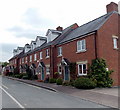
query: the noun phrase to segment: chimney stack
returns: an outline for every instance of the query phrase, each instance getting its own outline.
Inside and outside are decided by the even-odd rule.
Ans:
[[[118,13],[118,4],[117,4],[113,2],[112,2],[106,6],[107,12],[108,13],[113,11],[117,11]]]
[[[120,0],[118,3],[118,11],[120,15]]]
[[[62,31],[63,29],[64,28],[59,26],[55,29],[58,31]]]

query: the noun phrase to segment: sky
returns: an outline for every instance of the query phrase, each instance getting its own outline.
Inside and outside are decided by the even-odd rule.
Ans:
[[[31,40],[35,40],[37,36],[42,36],[44,37],[48,29],[56,29],[56,27],[60,26],[64,28],[65,28],[75,23],[77,23],[79,26],[97,18],[105,14],[106,14],[106,5],[112,2],[118,3],[120,1],[118,0],[1,0],[0,7],[0,61],[8,61],[13,55],[13,49],[16,49],[18,46],[23,47],[28,43],[30,44]]]

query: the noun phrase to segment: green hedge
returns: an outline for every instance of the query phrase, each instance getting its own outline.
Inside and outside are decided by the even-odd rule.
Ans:
[[[92,89],[96,87],[96,83],[93,81],[91,79],[82,77],[83,78],[79,78],[75,80],[74,85],[76,88],[83,89]]]
[[[63,79],[59,78],[56,80],[56,84],[58,85],[62,85],[63,81]]]
[[[56,83],[56,79],[52,78],[50,78],[49,81],[49,83]]]

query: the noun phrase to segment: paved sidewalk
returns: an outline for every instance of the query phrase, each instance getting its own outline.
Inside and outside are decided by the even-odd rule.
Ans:
[[[120,88],[98,88],[89,90],[77,89],[73,87],[67,86],[58,85],[54,84],[40,82],[33,80],[27,80],[19,79],[10,77],[6,77],[14,80],[17,80],[25,83],[32,84],[32,85],[40,87],[51,90],[55,92],[60,92],[65,93],[72,96],[77,97],[82,99],[87,100],[100,104],[114,108],[116,108],[120,107],[118,104],[119,100],[118,102],[118,89],[120,89]]]

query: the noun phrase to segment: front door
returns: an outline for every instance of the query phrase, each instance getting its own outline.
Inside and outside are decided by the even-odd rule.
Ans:
[[[64,68],[64,80],[67,81],[69,80],[69,68],[70,67],[66,66]]]

